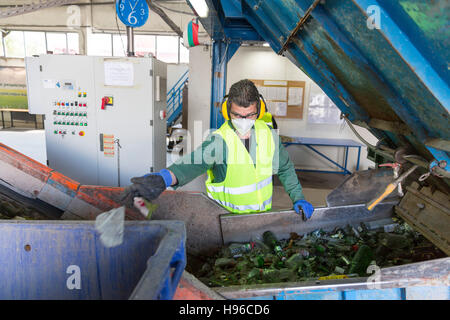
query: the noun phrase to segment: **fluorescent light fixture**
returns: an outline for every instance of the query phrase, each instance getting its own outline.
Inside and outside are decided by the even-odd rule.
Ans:
[[[269,43],[266,42],[262,45],[265,47],[270,47]]]
[[[200,17],[207,17],[209,9],[205,1],[206,0],[189,0],[194,9]]]

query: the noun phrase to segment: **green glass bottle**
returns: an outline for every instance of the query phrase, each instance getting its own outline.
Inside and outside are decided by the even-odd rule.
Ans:
[[[350,268],[349,273],[357,273],[361,276],[365,276],[367,268],[372,260],[373,260],[373,253],[370,247],[366,245],[362,245],[358,250],[354,257],[353,257]]]
[[[283,261],[286,259],[285,255],[275,235],[270,231],[267,231],[263,233],[263,242]]]

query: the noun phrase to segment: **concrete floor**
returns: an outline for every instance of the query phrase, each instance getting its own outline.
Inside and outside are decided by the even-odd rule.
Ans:
[[[302,186],[305,197],[314,207],[321,207],[326,206],[326,199],[327,195],[343,181],[348,175],[345,176],[341,174],[306,172],[297,172],[297,175]],[[287,209],[292,207],[292,202],[277,177],[275,175],[274,183],[273,200],[273,204],[272,206],[274,210],[278,210]]]

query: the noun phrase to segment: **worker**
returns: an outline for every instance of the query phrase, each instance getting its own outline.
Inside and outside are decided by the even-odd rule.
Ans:
[[[314,208],[305,198],[293,165],[275,130],[269,127],[262,119],[265,112],[265,104],[255,85],[249,80],[242,80],[232,85],[222,104],[222,113],[226,121],[219,129],[211,133],[201,146],[192,152],[183,156],[168,168],[156,173],[152,173],[131,179],[132,185],[126,188],[123,194],[124,201],[131,207],[134,197],[143,197],[150,201],[156,198],[167,188],[171,186],[175,189],[186,184],[202,174],[207,172],[206,188],[208,197],[232,213],[243,214],[269,211],[272,206],[272,175],[277,174],[284,188],[292,201],[295,212],[302,214],[304,219],[308,219],[312,216]]]

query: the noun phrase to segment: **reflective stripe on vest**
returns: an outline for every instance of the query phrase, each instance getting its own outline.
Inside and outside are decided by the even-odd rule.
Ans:
[[[272,197],[271,197],[265,201],[260,205],[256,204],[257,205],[235,205],[231,203],[218,200],[219,199],[214,199],[208,191],[208,197],[210,198],[224,207],[228,207],[232,209],[233,210],[243,212],[252,212],[265,211],[270,210],[271,206],[272,201]],[[270,206],[270,208],[267,208],[267,206]]]
[[[238,194],[250,193],[261,189],[272,182],[272,176],[270,176],[270,177],[262,181],[255,184],[245,186],[241,187],[234,187],[218,186],[208,185],[207,187],[209,192],[220,192],[237,195]]]
[[[208,178],[206,182],[206,187],[208,196],[231,212],[238,213],[245,213],[266,211],[271,209],[272,199],[272,164],[275,147],[271,130],[262,120],[256,120],[255,123],[256,156],[257,162],[255,166],[252,159],[242,142],[236,134],[230,127],[228,123],[224,123],[215,133],[221,136],[226,143],[228,152],[227,157],[227,169],[226,176],[223,182],[215,183],[212,170],[208,170]]]

